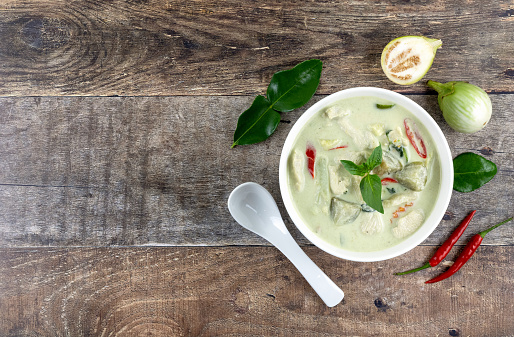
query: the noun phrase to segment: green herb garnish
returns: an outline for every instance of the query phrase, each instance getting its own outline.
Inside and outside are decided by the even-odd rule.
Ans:
[[[456,191],[463,192],[470,192],[479,188],[491,180],[497,174],[497,168],[495,164],[479,155],[467,152],[460,155],[453,159],[454,173],[454,182],[453,187]]]
[[[399,154],[401,158],[402,157],[405,155],[406,162],[408,162],[408,158],[407,153],[403,146],[401,145],[395,145],[394,140],[389,139],[389,135],[392,130],[387,130],[386,133],[387,138],[391,145],[390,144],[390,149],[392,148],[396,150]]]
[[[287,112],[300,107],[307,103],[315,93],[319,84],[322,67],[322,62],[317,59],[311,59],[303,62],[297,65],[292,69],[278,72],[273,75],[267,90],[267,98],[261,95],[257,96],[250,107],[240,115],[234,135],[234,140],[232,148],[238,145],[245,145],[257,143],[266,140],[275,130],[280,122],[280,112]]]
[[[395,104],[376,104],[376,107],[379,109],[389,109],[395,106]]]
[[[392,143],[390,147],[394,149],[399,153],[400,157],[403,157],[405,153],[406,159],[407,163],[408,162],[407,155],[406,157],[406,152],[404,150],[403,146],[397,146],[393,144]]]
[[[359,165],[347,160],[341,160],[342,165],[353,175],[364,176],[360,184],[360,188],[363,199],[366,203],[369,206],[381,213],[384,214],[384,211],[381,198],[382,187],[380,177],[376,175],[368,173],[377,166],[381,164],[382,160],[382,150],[380,145],[374,149],[372,153],[365,163]]]

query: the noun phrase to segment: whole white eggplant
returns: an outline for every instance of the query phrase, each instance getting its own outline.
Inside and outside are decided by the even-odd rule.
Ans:
[[[426,84],[438,92],[438,102],[444,118],[451,128],[459,132],[466,133],[474,133],[482,129],[489,122],[492,112],[492,107],[490,99],[486,92],[480,88],[467,82],[459,81],[453,81],[445,83],[441,83],[429,80]]]

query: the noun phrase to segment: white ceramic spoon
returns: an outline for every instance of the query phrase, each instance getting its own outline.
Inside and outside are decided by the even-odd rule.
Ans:
[[[344,295],[343,291],[316,265],[312,261],[303,251],[294,240],[288,231],[282,219],[278,208],[272,196],[265,188],[258,184],[252,182],[248,182],[240,185],[233,190],[228,199],[228,207],[230,212],[233,217],[240,225],[264,238],[279,249],[295,266],[300,272],[329,308],[336,305],[343,299]]]

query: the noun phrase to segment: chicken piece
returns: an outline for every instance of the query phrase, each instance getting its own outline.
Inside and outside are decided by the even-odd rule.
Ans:
[[[330,213],[333,220],[336,225],[341,225],[348,224],[354,222],[361,212],[361,207],[357,204],[348,202],[338,198],[332,198],[330,208]]]
[[[389,145],[389,141],[386,134],[385,127],[383,124],[379,123],[375,124],[373,124],[368,126],[368,130],[370,130],[374,136],[376,136],[379,142],[383,149],[388,147]]]
[[[330,197],[330,191],[328,171],[328,161],[326,157],[319,157],[316,162],[315,173],[316,171],[315,182],[317,189],[315,199],[316,203],[316,207],[324,213],[328,214],[329,209]]]
[[[425,218],[422,210],[415,209],[411,211],[404,216],[398,219],[396,227],[392,229],[393,235],[398,238],[403,238],[415,232],[421,225],[424,221]]]
[[[339,164],[341,160],[348,160],[360,165],[366,161],[366,152],[360,152],[348,150],[346,149],[345,151],[341,151],[341,153],[338,153],[335,159]]]
[[[350,122],[347,118],[340,118],[338,122],[341,128],[353,141],[356,146],[360,149],[374,149],[380,144],[377,138],[368,130],[362,131],[357,130]]]
[[[329,165],[328,168],[329,176],[330,188],[335,195],[340,195],[348,191],[348,189],[351,183],[350,176],[346,171],[342,165],[333,166],[335,165]]]
[[[374,173],[379,175],[380,176],[382,175],[399,171],[403,168],[403,165],[401,161],[396,157],[392,155],[391,155],[389,151],[384,151],[383,154],[382,162],[378,167],[374,169]]]
[[[416,200],[418,196],[418,193],[413,191],[404,191],[406,192],[393,194],[390,198],[383,201],[383,207],[394,207],[407,204]]]
[[[350,195],[354,196],[355,202],[362,204],[364,203],[360,189],[360,183],[363,177],[361,176],[352,175],[351,178],[351,183],[350,187],[349,192]]]
[[[389,149],[394,149],[398,153],[400,157],[405,157],[406,162],[408,162],[408,155],[407,151],[408,141],[403,135],[400,127],[397,127],[396,129],[388,131],[386,134],[387,134],[387,138],[389,142]]]
[[[343,140],[339,139],[319,139],[319,142],[323,149],[327,151],[338,147],[341,146],[345,145],[345,143]]]
[[[383,222],[381,215],[377,212],[363,212],[361,216],[361,222],[362,220],[360,227],[362,233],[368,235],[373,235],[382,231],[384,225]]]
[[[397,181],[404,186],[412,190],[417,191],[422,191],[426,185],[428,173],[425,165],[421,162],[413,162],[406,165],[402,170],[395,173],[394,176]]]
[[[333,119],[345,117],[351,114],[351,112],[349,109],[341,107],[336,105],[337,106],[332,106],[327,108],[325,111],[325,115],[328,119],[332,120]]]
[[[389,140],[394,146],[399,148],[401,147],[405,147],[409,145],[409,142],[407,138],[403,136],[402,130],[401,129],[399,125],[397,128],[392,130],[387,133],[387,136]]]
[[[300,192],[302,191],[305,185],[305,170],[306,166],[305,159],[305,155],[299,151],[295,149],[292,155],[291,161],[294,180],[295,180],[295,185],[296,189]]]
[[[375,124],[368,126],[368,128],[375,136],[379,137],[385,134],[385,128],[383,124],[378,124]]]

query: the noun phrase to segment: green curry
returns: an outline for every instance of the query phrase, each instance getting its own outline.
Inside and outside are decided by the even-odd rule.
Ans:
[[[433,141],[423,125],[405,108],[374,97],[355,97],[342,100],[316,113],[300,131],[288,159],[288,185],[293,202],[302,219],[316,235],[333,245],[347,250],[364,252],[380,250],[393,246],[406,239],[421,226],[432,210],[440,188],[440,164]],[[351,175],[341,164],[340,160],[349,160],[357,164],[362,164],[378,144],[383,148],[383,162],[371,172],[380,176],[382,183],[382,199],[384,214],[375,211],[363,201],[359,187],[362,177]]]

